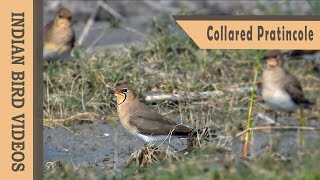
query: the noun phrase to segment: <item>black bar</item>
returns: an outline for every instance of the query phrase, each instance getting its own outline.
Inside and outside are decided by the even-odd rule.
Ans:
[[[33,180],[39,180],[43,179],[43,109],[42,105],[43,95],[42,87],[43,79],[43,59],[42,61],[43,54],[42,37],[43,39],[42,33],[43,35],[42,29],[43,29],[42,25],[43,13],[43,0],[33,0],[33,20],[34,18],[33,27],[33,59],[33,118],[33,176]]]

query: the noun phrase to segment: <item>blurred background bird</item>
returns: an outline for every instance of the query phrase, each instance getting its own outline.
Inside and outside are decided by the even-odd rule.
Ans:
[[[320,73],[320,50],[293,50],[289,52],[289,58],[292,59],[303,59],[311,61],[313,64],[313,70],[318,73]]]
[[[265,103],[274,110],[280,112],[284,112],[291,113],[297,110],[299,106],[303,107],[307,107],[312,104],[308,99],[304,96],[303,89],[298,79],[293,75],[288,72],[283,66],[285,60],[282,53],[279,51],[270,51],[265,54],[264,58],[267,62],[266,63],[266,67],[263,72],[262,83],[262,97]]]
[[[70,55],[71,51],[74,46],[75,40],[75,34],[73,29],[71,19],[72,21],[72,14],[70,10],[64,7],[63,7],[59,9],[55,15],[54,19],[49,22],[44,28],[43,47],[43,60],[46,62],[50,62],[59,60],[63,61],[67,59]]]

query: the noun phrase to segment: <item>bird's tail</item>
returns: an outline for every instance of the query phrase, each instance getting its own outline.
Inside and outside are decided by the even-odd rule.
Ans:
[[[304,54],[304,51],[300,50],[294,50],[290,52],[289,55],[291,57],[298,57]]]
[[[304,109],[305,108],[311,109],[312,106],[315,105],[315,102],[311,101],[307,99],[305,99],[300,103]]]

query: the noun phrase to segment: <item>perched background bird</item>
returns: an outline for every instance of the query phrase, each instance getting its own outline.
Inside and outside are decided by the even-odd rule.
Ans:
[[[270,51],[265,54],[264,58],[267,62],[267,67],[263,70],[262,85],[262,97],[266,104],[276,111],[292,113],[292,112],[296,111],[299,106],[305,107],[311,105],[311,103],[304,95],[302,87],[300,83],[297,78],[288,72],[283,66],[284,60],[283,56],[280,51]]]
[[[70,10],[64,7],[59,9],[55,15],[54,19],[47,24],[44,28],[43,47],[43,57],[44,61],[49,62],[57,60],[64,60],[69,57],[71,51],[74,46],[75,39],[75,35],[74,30],[73,30],[71,21],[72,19],[72,14]]]
[[[136,93],[132,87],[127,85],[122,85],[115,88],[112,92],[117,98],[117,109],[121,124],[126,129],[132,134],[137,137],[141,139],[146,143],[151,144],[164,141],[171,138],[188,138],[192,130],[188,127],[174,122],[157,113],[153,112],[138,100]]]
[[[314,71],[320,73],[320,50],[294,50],[289,52],[289,57],[292,59],[303,59],[312,61],[312,62],[314,66]]]

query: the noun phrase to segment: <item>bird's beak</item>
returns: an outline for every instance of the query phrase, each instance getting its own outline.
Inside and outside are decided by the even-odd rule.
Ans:
[[[113,94],[114,96],[115,92],[114,90],[110,90],[109,94]]]
[[[269,56],[263,56],[262,60],[266,61],[267,60],[269,59]]]

